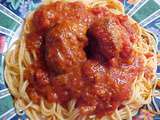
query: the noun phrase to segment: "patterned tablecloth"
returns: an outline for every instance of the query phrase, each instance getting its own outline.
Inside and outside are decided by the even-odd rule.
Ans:
[[[7,49],[13,42],[18,36],[22,27],[24,20],[24,19],[28,12],[33,10],[43,1],[41,0],[0,0],[0,120],[26,120],[27,118],[25,114],[25,113],[21,116],[16,115],[16,112],[14,107],[12,98],[5,83],[3,74],[4,66],[4,55]],[[157,40],[157,53],[160,53],[160,0],[120,0],[124,5],[126,14],[127,14],[132,17],[144,27],[153,32],[154,33]],[[133,119],[136,120],[160,120],[160,115],[154,115],[143,108],[139,112]],[[155,108],[153,103],[152,102],[153,109],[154,109],[160,113],[160,96],[153,98],[153,99],[159,107]],[[157,69],[157,77],[160,78],[160,62],[158,62]]]

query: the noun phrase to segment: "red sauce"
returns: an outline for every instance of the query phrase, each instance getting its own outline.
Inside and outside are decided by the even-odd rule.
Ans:
[[[88,114],[86,115],[96,114],[99,118],[106,114],[111,115],[117,107],[122,106],[122,102],[129,99],[131,94],[132,94],[131,87],[134,80],[139,73],[143,71],[143,61],[140,56],[133,53],[132,45],[136,42],[137,36],[134,31],[126,16],[119,15],[114,15],[105,8],[101,7],[92,8],[88,8],[80,2],[65,3],[63,2],[58,2],[47,5],[43,5],[34,13],[32,21],[35,30],[27,35],[26,44],[29,51],[36,51],[37,59],[26,69],[24,77],[29,81],[29,85],[27,88],[27,92],[32,101],[39,104],[42,97],[50,103],[56,102],[59,103],[65,107],[70,100],[74,99],[78,100],[76,106],[80,108],[82,114]],[[131,62],[123,62],[128,60]],[[114,28],[118,28],[115,31]]]

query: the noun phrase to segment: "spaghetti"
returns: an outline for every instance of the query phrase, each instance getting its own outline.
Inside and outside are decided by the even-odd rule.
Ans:
[[[42,97],[38,104],[32,101],[31,97],[28,96],[27,89],[29,85],[29,81],[24,78],[25,71],[33,62],[33,61],[37,60],[37,56],[36,51],[32,50],[32,51],[28,50],[26,43],[27,35],[34,29],[31,22],[34,13],[31,13],[26,19],[23,31],[20,37],[11,47],[7,52],[5,60],[6,65],[5,68],[5,79],[11,93],[14,96],[15,106],[18,112],[25,111],[28,117],[32,120],[38,120],[42,119],[46,120],[90,120],[88,119],[95,120],[93,119],[100,120],[98,119],[104,120],[113,119],[117,120],[130,119],[137,113],[139,108],[146,104],[150,104],[156,82],[155,79],[156,66],[157,62],[156,59],[155,46],[155,42],[153,36],[146,30],[142,28],[136,23],[131,18],[130,20],[135,26],[138,32],[139,40],[133,46],[134,51],[138,54],[140,54],[143,59],[144,63],[143,63],[145,70],[137,75],[132,85],[132,93],[130,98],[122,103],[123,107],[119,108],[116,108],[114,112],[110,115],[105,115],[100,118],[95,115],[97,114],[89,115],[82,115],[79,108],[76,107],[77,101],[74,99],[69,102],[66,107],[60,104],[55,102],[49,103]],[[123,14],[124,9],[120,2],[116,1],[108,0],[109,1],[102,0],[104,1],[91,1],[93,2],[82,1],[89,7],[93,7],[102,6],[106,5],[111,12],[115,14]],[[50,2],[47,2],[43,4],[50,4]]]

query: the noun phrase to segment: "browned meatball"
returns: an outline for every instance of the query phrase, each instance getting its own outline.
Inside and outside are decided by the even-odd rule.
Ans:
[[[46,40],[46,49],[45,56],[47,63],[48,67],[52,70],[59,74],[60,73],[65,73],[69,72],[73,68],[78,65],[82,63],[86,60],[86,57],[83,47],[85,43],[86,45],[87,39],[85,36],[86,30],[87,30],[85,25],[82,25],[73,21],[67,21],[67,20],[57,25],[48,32]]]
[[[129,54],[131,51],[131,44],[128,33],[127,32],[126,28],[122,25],[121,24],[117,16],[112,14],[108,14],[105,18],[98,20],[94,23],[92,25],[89,30],[89,36],[91,36],[92,40],[97,42],[97,45],[93,47],[99,49],[99,52],[108,59],[112,59],[113,57],[117,57],[121,55],[125,56],[124,55],[123,53],[124,51],[127,55],[125,57],[129,56]]]

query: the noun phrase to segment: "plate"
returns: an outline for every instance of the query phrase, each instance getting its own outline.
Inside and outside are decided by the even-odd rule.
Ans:
[[[0,0],[0,120],[16,120],[20,119],[23,120],[27,120],[27,117],[25,113],[24,113],[20,116],[17,115],[13,104],[13,100],[5,83],[3,74],[4,68],[4,57],[8,47],[17,39],[20,33],[22,26],[24,22],[24,19],[29,12],[35,9],[38,5],[42,3],[42,0]],[[146,28],[153,33],[156,39],[157,50],[157,54],[159,54],[160,52],[160,0],[120,0],[124,5],[126,14],[127,14],[140,23],[140,25]],[[139,110],[139,113],[132,119],[137,120],[152,120],[152,119],[156,120],[160,120],[160,115],[154,115],[148,111],[146,106],[143,107],[143,108]],[[154,97],[153,100],[154,102],[151,103],[152,109],[153,109],[160,112],[160,96],[158,97]],[[158,62],[157,67],[157,77],[160,78],[160,62]],[[153,107],[156,103],[158,106],[158,108]]]

